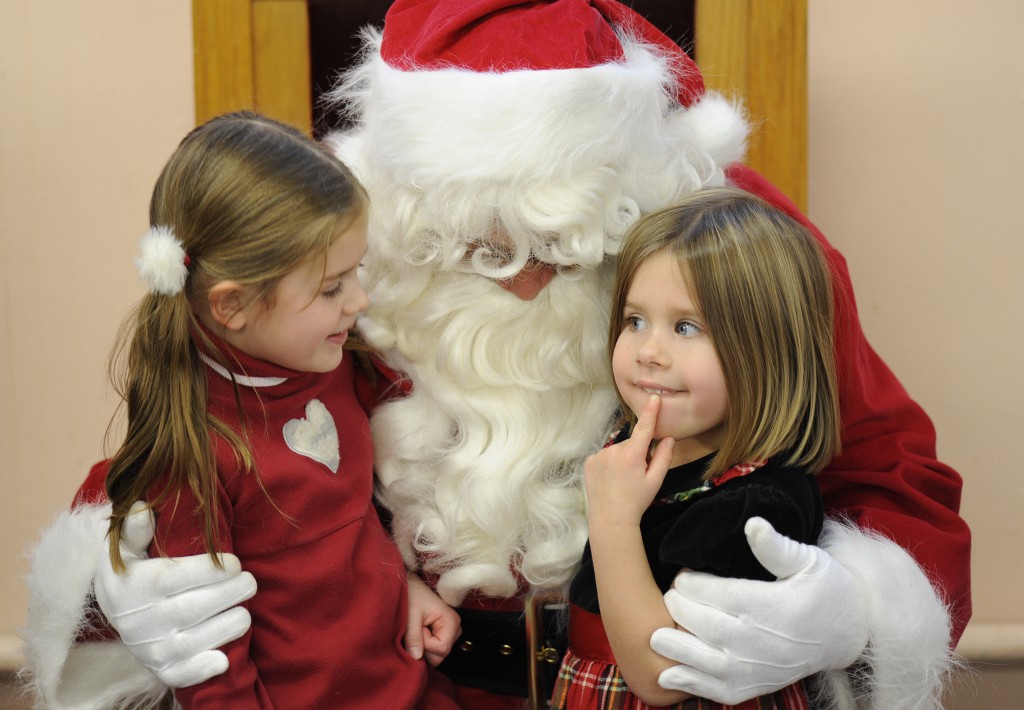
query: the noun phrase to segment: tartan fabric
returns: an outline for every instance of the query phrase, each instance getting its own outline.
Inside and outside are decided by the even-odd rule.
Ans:
[[[583,658],[574,655],[571,649],[565,655],[552,696],[551,705],[552,710],[655,710],[654,706],[648,705],[632,694],[624,681],[617,665]],[[772,694],[758,697],[737,705],[726,705],[702,698],[692,698],[669,707],[675,710],[809,710],[810,706],[803,683],[796,683]]]

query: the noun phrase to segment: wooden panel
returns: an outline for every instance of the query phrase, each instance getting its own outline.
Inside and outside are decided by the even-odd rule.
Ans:
[[[224,112],[254,108],[254,92],[251,0],[192,0],[196,117],[197,124]]]
[[[312,120],[309,57],[308,20],[305,0],[193,0],[196,121],[201,123],[221,113],[245,109],[253,109],[310,133]]]
[[[312,128],[312,110],[308,14],[305,0],[256,0],[253,4],[253,34],[254,90],[255,106],[261,113],[294,126],[310,135]]]
[[[697,4],[695,23],[696,59],[704,74],[708,87],[743,99],[754,127],[747,162],[777,185],[802,209],[807,209],[807,0],[706,0]]]

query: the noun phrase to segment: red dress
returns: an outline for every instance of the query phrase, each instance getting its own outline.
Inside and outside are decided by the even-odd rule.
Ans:
[[[228,671],[203,683],[173,691],[181,707],[266,708],[457,708],[455,701],[436,689],[450,684],[407,653],[403,646],[408,610],[406,571],[394,541],[383,527],[373,501],[373,450],[367,414],[369,402],[351,352],[333,373],[293,372],[233,351],[247,377],[239,377],[238,395],[247,417],[248,443],[260,478],[240,471],[233,451],[219,439],[213,441],[218,469],[219,523],[215,538],[220,551],[234,553],[257,580],[258,593],[245,604],[253,618],[248,634],[222,647],[230,662]],[[150,555],[179,556],[205,554],[195,499],[187,489],[156,509],[157,530]],[[208,368],[209,411],[235,431],[242,431],[234,388],[223,368]],[[102,480],[106,465],[96,466],[81,493]]]

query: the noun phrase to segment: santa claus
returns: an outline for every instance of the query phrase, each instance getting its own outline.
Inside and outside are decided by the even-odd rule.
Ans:
[[[381,498],[406,561],[463,613],[463,636],[446,663],[467,705],[504,700],[520,706],[538,649],[528,645],[521,614],[528,595],[560,592],[572,577],[587,535],[580,465],[606,438],[617,405],[607,365],[608,282],[620,241],[639,215],[665,206],[700,187],[730,183],[759,194],[810,226],[792,204],[765,180],[741,164],[748,128],[736,106],[705,90],[700,74],[686,53],[638,15],[613,0],[397,0],[388,12],[383,31],[365,31],[365,55],[333,95],[354,117],[354,128],[326,139],[364,182],[373,203],[364,279],[374,304],[360,324],[366,339],[409,385],[372,415]],[[768,584],[682,572],[665,602],[684,630],[659,630],[653,647],[680,663],[663,674],[662,684],[732,704],[817,672],[822,700],[837,707],[935,707],[954,644],[969,618],[969,531],[957,513],[962,479],[935,459],[932,425],[864,340],[842,257],[814,230],[828,250],[840,295],[837,360],[842,382],[843,452],[819,478],[831,519],[819,548],[784,545],[776,538],[754,541],[756,552],[779,563],[780,580]],[[252,591],[250,580],[230,564],[220,573],[204,557],[182,562],[136,559],[125,576],[113,576],[102,552],[103,507],[87,507],[61,517],[34,554],[28,654],[37,687],[53,707],[103,706],[169,685],[197,683],[224,668],[214,648],[248,623],[240,609],[219,613]],[[106,612],[130,649],[155,674],[124,661],[124,645],[74,640],[94,577]]]

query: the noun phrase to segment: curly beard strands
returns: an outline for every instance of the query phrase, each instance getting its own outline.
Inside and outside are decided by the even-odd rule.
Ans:
[[[556,588],[570,580],[587,538],[581,475],[582,459],[601,445],[616,406],[604,345],[608,315],[609,266],[555,278],[534,301],[521,301],[485,277],[453,272],[434,274],[426,291],[409,283],[416,296],[407,301],[390,290],[386,307],[374,306],[362,326],[371,345],[395,344],[383,354],[414,382],[411,396],[379,406],[372,417],[381,500],[394,514],[393,530],[407,562],[439,575],[438,590],[448,603],[458,603],[471,588],[496,597],[516,594],[520,577],[536,588]],[[389,284],[401,288],[401,278]]]

